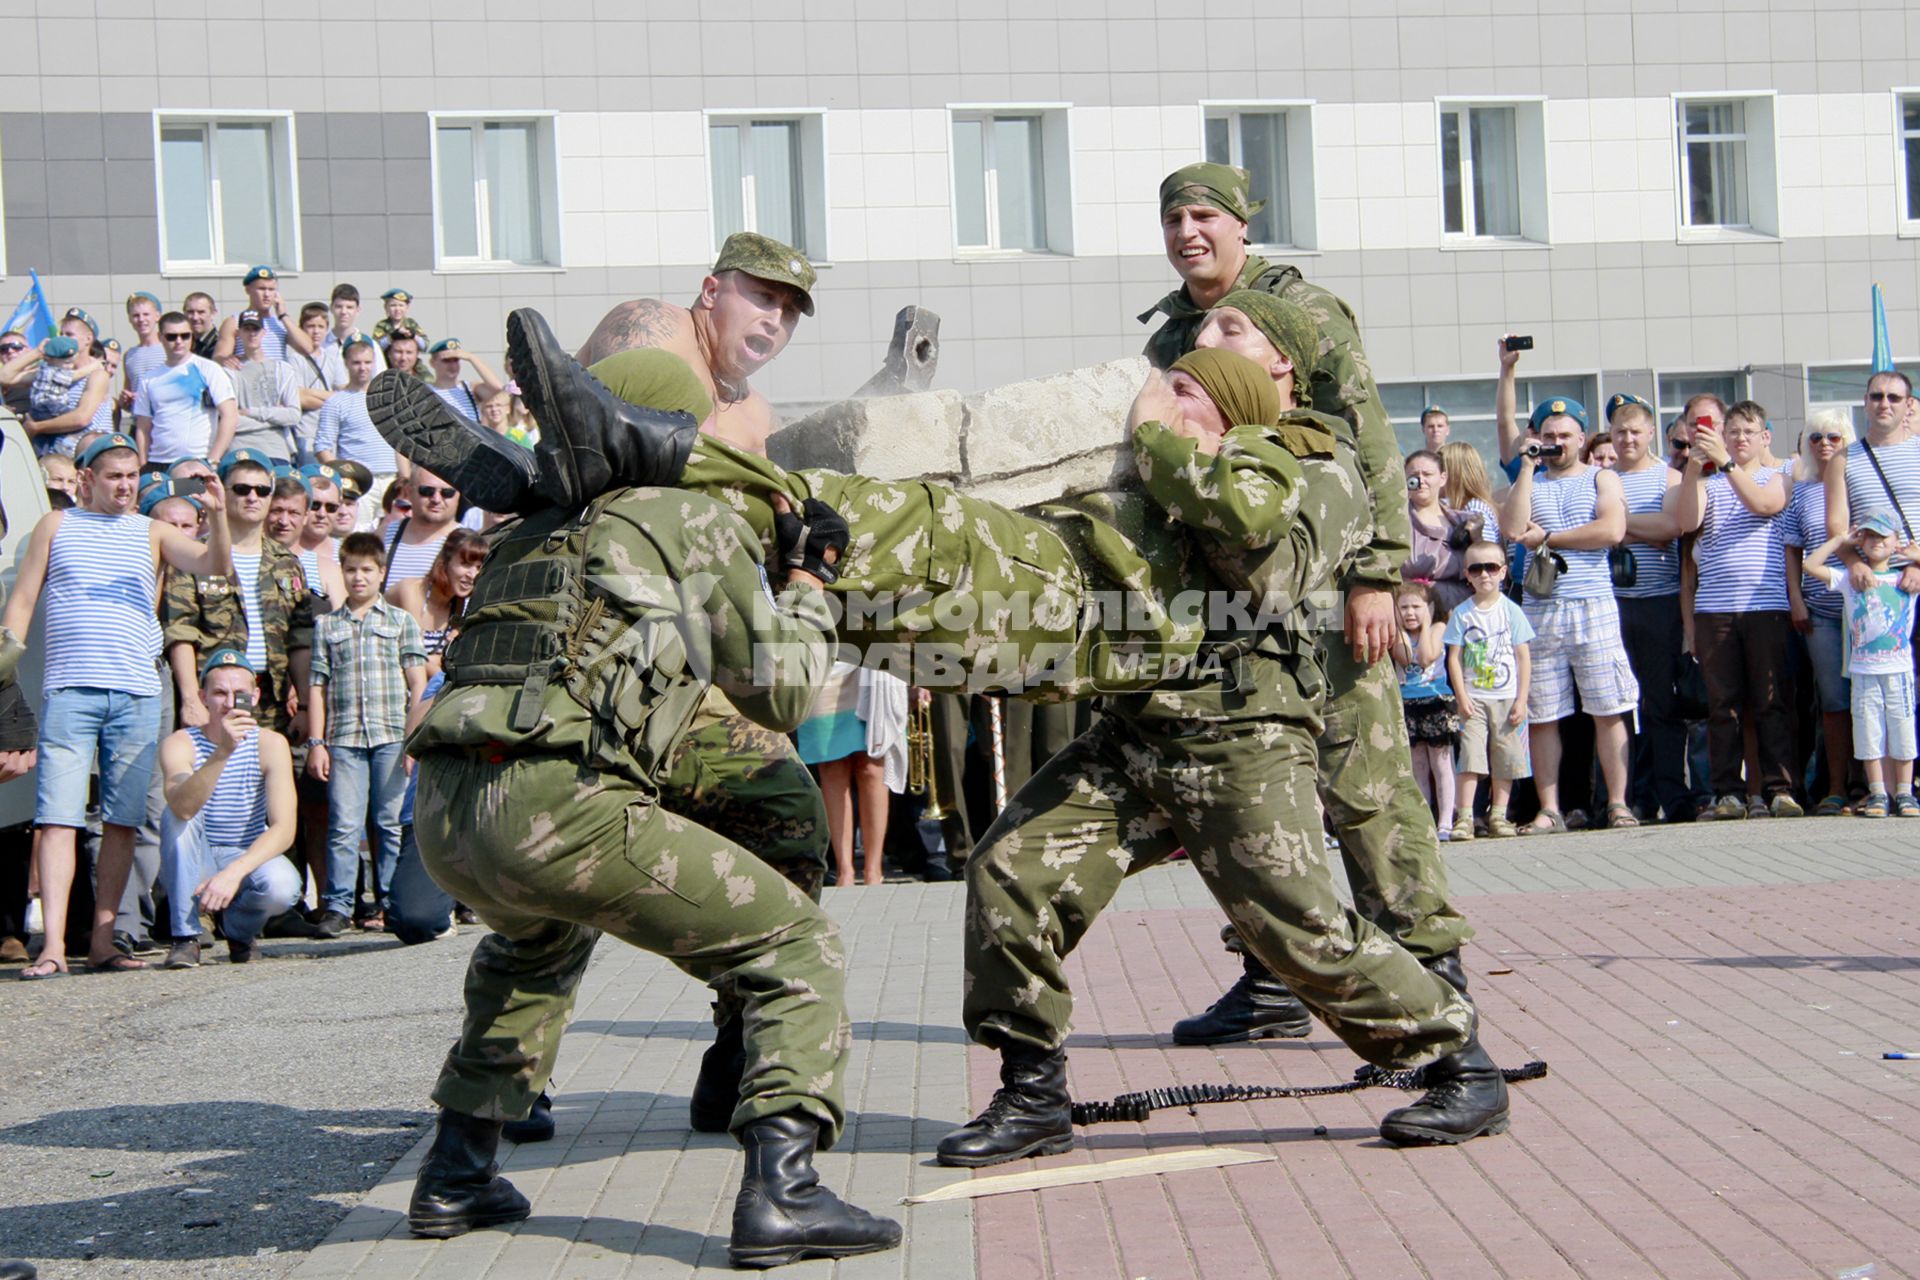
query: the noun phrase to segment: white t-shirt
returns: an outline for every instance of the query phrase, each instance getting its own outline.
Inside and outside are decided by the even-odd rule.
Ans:
[[[1838,590],[1842,598],[1842,614],[1849,646],[1847,670],[1849,674],[1900,674],[1913,670],[1912,640],[1915,624],[1916,597],[1898,589],[1899,571],[1891,568],[1878,572],[1875,585],[1864,593],[1856,590],[1847,574],[1840,575]]]
[[[1533,641],[1535,630],[1519,606],[1502,594],[1491,608],[1481,610],[1471,598],[1458,605],[1450,614],[1443,640],[1450,647],[1460,647],[1463,672],[1470,695],[1475,701],[1504,701],[1513,699],[1518,691],[1515,646]]]
[[[230,377],[217,363],[193,354],[179,365],[166,367],[144,378],[137,389],[134,407],[135,416],[153,420],[147,458],[150,463],[170,463],[186,458],[207,458],[217,423],[217,406],[235,399]]]

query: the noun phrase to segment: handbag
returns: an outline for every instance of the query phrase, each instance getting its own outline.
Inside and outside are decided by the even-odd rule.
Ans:
[[[1526,593],[1538,599],[1552,596],[1559,577],[1566,569],[1566,561],[1558,553],[1544,547],[1529,555],[1528,565],[1523,577]]]
[[[1631,549],[1624,546],[1614,546],[1607,551],[1608,566],[1613,586],[1617,589],[1630,589],[1637,583],[1637,558]]]

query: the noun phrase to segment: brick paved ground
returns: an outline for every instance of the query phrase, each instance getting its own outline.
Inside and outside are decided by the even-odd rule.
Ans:
[[[1080,1149],[1046,1163],[1071,1164],[1211,1144],[1272,1153],[1272,1162],[907,1210],[908,1250],[833,1267],[808,1263],[783,1275],[1021,1278],[1259,1276],[1765,1277],[1920,1276],[1920,1065],[1880,1061],[1883,1049],[1920,1049],[1920,854],[1899,824],[1810,819],[1480,843],[1454,850],[1453,876],[1481,935],[1468,960],[1493,1054],[1507,1064],[1545,1057],[1554,1076],[1516,1087],[1513,1133],[1451,1149],[1399,1152],[1378,1143],[1373,1126],[1403,1095],[1376,1092],[1303,1102],[1218,1105],[1084,1130]],[[405,1239],[400,1217],[418,1152],[401,1164],[294,1273],[299,1278],[685,1276],[720,1267],[738,1156],[721,1140],[687,1135],[683,1106],[705,1032],[699,993],[653,961],[610,946],[596,962],[563,1062],[559,1141],[512,1153],[506,1168],[536,1200],[531,1223],[439,1245]],[[951,886],[907,886],[829,895],[853,945],[856,1055],[850,1104],[865,1114],[821,1168],[872,1208],[955,1177],[925,1161],[939,1135],[989,1096],[995,1059],[964,1047],[957,1027],[959,892]],[[1095,1098],[1168,1082],[1320,1083],[1348,1077],[1355,1061],[1333,1038],[1210,1049],[1174,1048],[1164,1028],[1213,997],[1234,971],[1216,940],[1218,917],[1192,870],[1178,867],[1135,879],[1072,962],[1081,1001],[1070,1051],[1075,1094]]]

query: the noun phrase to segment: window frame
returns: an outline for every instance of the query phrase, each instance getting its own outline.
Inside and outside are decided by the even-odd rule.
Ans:
[[[724,238],[720,233],[713,193],[714,176],[713,128],[734,124],[749,129],[755,124],[793,123],[800,126],[798,140],[801,184],[802,242],[796,246],[816,269],[832,265],[830,233],[831,223],[830,153],[828,109],[812,108],[743,109],[709,108],[702,111],[702,147],[706,174],[709,241],[716,256]],[[743,182],[751,180],[745,162],[751,151],[745,144],[749,134],[742,134]],[[754,222],[755,212],[743,193],[743,210],[748,223]],[[745,230],[759,230],[750,224]]]
[[[474,110],[437,110],[427,112],[429,149],[428,164],[433,245],[433,274],[547,274],[565,271],[564,210],[558,124],[560,113],[555,110],[504,111]],[[465,258],[447,256],[444,249],[444,227],[439,164],[440,150],[439,132],[443,125],[481,127],[490,124],[534,124],[542,222],[540,236],[543,261],[528,264],[487,257]],[[476,225],[483,242],[490,233],[481,209],[476,208]]]
[[[1801,366],[1806,416],[1809,420],[1819,410],[1835,408],[1847,411],[1857,435],[1864,436],[1866,431],[1864,393],[1872,375],[1870,360],[1810,362]],[[1838,402],[1825,398],[1815,398],[1814,377],[1818,374],[1831,374],[1842,371],[1857,371],[1861,377],[1860,395],[1850,401]],[[1920,383],[1920,360],[1902,360],[1896,357],[1894,363],[1897,370]]]
[[[1073,193],[1071,104],[1062,102],[1016,103],[948,103],[945,140],[948,161],[950,232],[955,262],[1044,257],[1073,257],[1077,240],[1077,209]],[[957,155],[954,144],[954,124],[966,120],[990,122],[996,118],[1036,117],[1040,126],[1040,166],[1043,184],[1041,212],[1046,244],[1036,249],[1006,248],[996,245],[962,245],[960,238]],[[997,184],[990,169],[985,184],[986,219],[991,242],[998,222]],[[990,145],[992,129],[984,129],[982,142]]]
[[[1669,379],[1688,378],[1731,377],[1734,385],[1733,396],[1725,402],[1730,407],[1739,400],[1751,398],[1752,384],[1752,371],[1750,366],[1732,368],[1721,367],[1667,368],[1653,369],[1655,396],[1654,409],[1664,448],[1665,433],[1684,408],[1686,396],[1670,406],[1665,403],[1665,382]]]
[[[1239,148],[1239,117],[1250,113],[1283,116],[1287,150],[1287,217],[1292,240],[1278,243],[1248,242],[1251,250],[1293,253],[1318,253],[1318,197],[1319,181],[1313,99],[1200,100],[1199,146],[1202,157],[1207,153],[1206,128],[1211,119],[1229,119],[1229,155]]]
[[[156,244],[161,277],[240,278],[257,262],[249,261],[227,262],[218,258],[207,261],[169,258],[167,250],[167,222],[163,138],[166,129],[195,124],[206,130],[209,182],[208,199],[214,249],[224,258],[225,249],[217,189],[217,149],[212,144],[212,130],[223,124],[268,124],[274,174],[275,232],[282,261],[267,264],[283,275],[297,275],[301,272],[303,255],[296,113],[290,110],[218,110],[158,108],[151,112],[156,208]]]
[[[1395,416],[1387,402],[1386,390],[1419,387],[1421,408],[1439,404],[1444,409],[1438,389],[1445,386],[1478,383],[1498,384],[1497,376],[1463,374],[1440,377],[1379,380],[1383,408],[1399,442],[1422,441],[1419,425],[1422,414]],[[1583,371],[1559,371],[1526,374],[1517,379],[1518,402],[1515,417],[1524,426],[1538,400],[1533,394],[1535,389],[1548,390],[1540,384],[1550,384],[1553,395],[1579,394],[1566,391],[1570,384],[1590,393],[1587,402],[1590,406],[1601,384],[1601,372],[1596,369]],[[1498,419],[1493,399],[1488,399],[1484,414],[1448,411],[1450,424],[1456,420],[1475,424],[1486,423],[1485,431],[1490,434],[1492,451],[1480,450],[1491,477],[1498,482]],[[1411,435],[1402,441],[1402,427],[1410,429]]]
[[[1546,95],[1472,95],[1436,97],[1434,125],[1437,221],[1439,248],[1451,251],[1551,248],[1551,154],[1547,144],[1545,122]],[[1519,206],[1520,230],[1516,236],[1447,231],[1445,210],[1446,168],[1443,137],[1445,115],[1450,112],[1469,112],[1476,108],[1512,108],[1515,124],[1516,200]],[[1471,221],[1471,150],[1463,145],[1462,158],[1463,221]],[[1470,133],[1463,129],[1463,141]]]
[[[1779,241],[1780,205],[1777,92],[1771,89],[1728,89],[1676,92],[1669,95],[1669,131],[1672,148],[1673,203],[1676,243]],[[1687,137],[1683,112],[1688,105],[1741,102],[1745,109],[1744,134],[1748,224],[1741,226],[1710,224],[1695,225],[1689,222]],[[1708,135],[1698,140],[1709,140],[1723,135]]]
[[[1894,191],[1896,235],[1901,238],[1920,238],[1920,207],[1908,210],[1905,197],[1911,182],[1906,142],[1910,136],[1920,143],[1920,128],[1909,134],[1903,125],[1903,107],[1910,100],[1920,104],[1920,86],[1894,87],[1890,92],[1892,103],[1892,131],[1895,183]]]

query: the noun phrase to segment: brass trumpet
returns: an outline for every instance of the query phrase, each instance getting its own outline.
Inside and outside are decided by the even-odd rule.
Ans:
[[[934,738],[931,713],[931,700],[921,701],[914,693],[909,694],[911,702],[908,734],[909,766],[907,786],[909,791],[925,795],[928,800],[922,817],[938,822],[948,816],[949,810],[941,801],[934,757]]]

